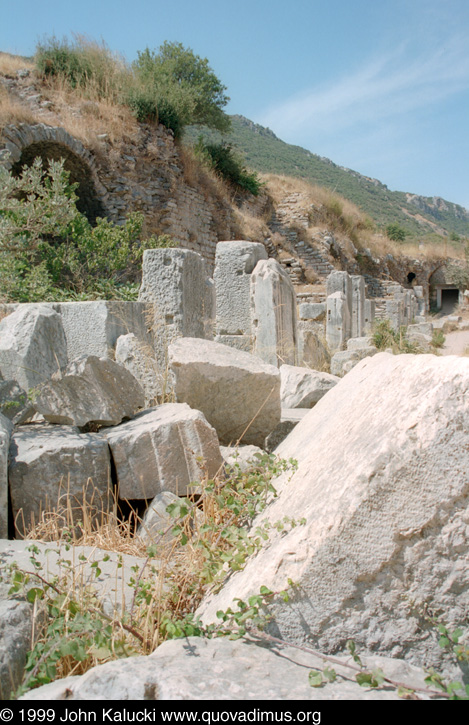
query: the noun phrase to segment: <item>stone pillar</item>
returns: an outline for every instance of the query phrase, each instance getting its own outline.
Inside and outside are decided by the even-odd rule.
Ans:
[[[8,539],[8,463],[10,439],[13,429],[13,424],[5,416],[0,413],[0,539]]]
[[[341,291],[344,295],[344,305],[342,311],[342,323],[344,343],[352,336],[352,312],[353,298],[352,281],[350,275],[344,271],[333,271],[328,277],[326,283],[326,291],[327,297]]]
[[[359,275],[351,275],[352,293],[352,323],[351,338],[364,336],[365,314],[365,281],[363,276]]]
[[[167,348],[170,342],[179,337],[191,337],[207,339],[213,339],[213,330],[215,311],[215,291],[213,281],[208,276],[204,260],[201,255],[191,250],[175,248],[146,250],[143,254],[142,283],[139,294],[139,301],[153,303],[153,315],[152,324],[156,358],[159,364],[166,367],[167,355]]]
[[[393,329],[398,332],[403,324],[403,301],[399,299],[395,299],[391,300],[386,300],[386,316],[389,320]]]
[[[376,308],[375,300],[369,299],[365,299],[365,311],[364,330],[364,334],[369,334],[373,331],[373,327],[375,316],[375,306]]]
[[[297,329],[296,295],[290,277],[275,259],[267,259],[258,262],[251,276],[251,317],[254,346],[253,353],[266,362],[278,366],[282,364],[296,365]]]
[[[423,286],[415,286],[413,289],[417,302],[417,315],[421,316],[425,315],[427,311]]]
[[[216,341],[236,348],[250,351],[252,346],[251,313],[250,291],[251,287],[251,276],[258,262],[269,257],[263,244],[244,241],[226,241],[217,243],[214,278],[216,294],[216,318],[215,327]]]
[[[343,350],[349,337],[345,334],[348,328],[347,323],[349,319],[349,310],[346,295],[341,291],[336,291],[328,296],[326,302],[327,306],[326,319],[326,340],[329,350],[332,352]]]

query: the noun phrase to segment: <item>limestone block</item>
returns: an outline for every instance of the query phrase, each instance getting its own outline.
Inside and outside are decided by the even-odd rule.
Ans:
[[[398,332],[404,323],[404,305],[402,299],[395,299],[391,300],[386,300],[386,317],[390,322],[393,329]]]
[[[143,257],[142,276],[142,283],[139,294],[139,300],[153,303],[154,310],[153,323],[157,359],[163,370],[167,360],[167,345],[179,336],[213,339],[213,327],[215,312],[215,288],[212,280],[208,277],[204,260],[200,254],[187,249],[170,248],[146,250]]]
[[[438,636],[430,637],[419,611],[439,611],[449,628],[465,620],[469,607],[469,509],[467,472],[469,465],[467,389],[469,385],[469,360],[465,357],[424,355],[392,355],[382,353],[362,361],[312,409],[276,451],[279,456],[298,460],[298,470],[288,481],[288,475],[273,481],[279,495],[261,515],[273,522],[287,517],[306,517],[306,525],[276,536],[238,573],[231,577],[218,594],[205,600],[198,612],[205,622],[215,621],[216,611],[230,606],[235,596],[245,601],[258,591],[259,582],[277,592],[291,579],[296,583],[294,606],[279,600],[273,607],[274,620],[270,628],[278,636],[298,644],[312,641],[321,651],[338,652],[346,639],[353,639],[359,651],[404,658],[414,662],[430,663],[453,679],[461,679],[461,671],[438,645]]]
[[[331,374],[341,377],[347,373],[360,361],[367,357],[372,356],[378,353],[377,348],[371,345],[366,347],[361,347],[336,353],[331,359]]]
[[[214,279],[216,291],[216,335],[251,335],[250,284],[251,275],[259,261],[268,259],[267,252],[263,244],[244,241],[224,241],[217,244],[216,253]]]
[[[369,336],[360,337],[352,338],[347,341],[347,350],[359,350],[364,348],[368,348],[373,345],[373,339]]]
[[[339,378],[333,375],[324,372],[320,372],[306,368],[286,365],[280,366],[281,388],[281,402],[282,408],[311,408],[335,385],[339,382]]]
[[[13,426],[9,419],[0,413],[0,538],[8,538],[8,459],[10,440]]]
[[[262,456],[265,452],[257,446],[251,445],[244,445],[242,446],[220,446],[220,450],[223,458],[229,469],[241,470],[243,472],[247,471],[252,465],[258,464],[258,456]]]
[[[141,385],[144,392],[144,407],[148,408],[156,404],[158,396],[164,392],[168,392],[171,386],[171,382],[168,378],[167,370],[160,370],[156,359],[152,347],[142,344],[134,334],[121,335],[117,340],[115,352],[115,361],[127,369]]]
[[[351,323],[351,338],[360,337],[364,334],[365,322],[365,281],[362,275],[351,275],[352,297],[352,305],[351,314],[352,318]]]
[[[215,342],[240,350],[247,352],[252,352],[253,342],[252,337],[248,335],[216,335]]]
[[[296,295],[292,283],[288,274],[275,259],[259,260],[251,276],[251,316],[253,340],[253,352],[267,363],[278,366],[282,364],[296,364],[297,322]]]
[[[353,296],[353,289],[351,277],[347,272],[336,270],[327,277],[326,284],[326,292],[327,296],[333,295],[338,292],[344,293],[344,303],[342,313],[342,321],[344,344],[352,335],[352,318]]]
[[[364,334],[368,334],[372,331],[375,317],[375,312],[376,304],[374,300],[369,299],[365,299],[365,308],[364,331],[363,329]]]
[[[325,344],[325,338],[323,324],[319,325],[312,321],[299,320],[297,328],[298,340],[298,363],[312,369],[321,370],[328,367],[330,362],[330,354]]]
[[[62,513],[70,506],[75,522],[83,518],[82,508],[84,499],[88,502],[90,516],[108,508],[110,477],[110,456],[106,440],[97,435],[80,433],[77,428],[62,426],[42,426],[23,426],[15,431],[11,438],[10,451],[9,481],[13,512],[20,534],[30,524],[32,517],[37,523],[41,512],[55,509]],[[22,509],[22,517],[15,518]]]
[[[175,376],[175,392],[177,401],[188,403],[191,407],[202,411],[209,422],[216,430],[221,442],[227,444],[241,442],[262,446],[265,438],[280,421],[280,375],[277,368],[266,363],[253,355],[213,342],[186,338],[177,340],[170,346],[169,353],[170,364]]]
[[[433,325],[431,322],[425,323],[414,324],[407,326],[406,336],[411,342],[415,336],[419,336],[423,335],[431,339],[433,334]]]
[[[337,675],[335,680],[313,690],[307,678],[311,669],[323,671],[325,664],[321,656],[300,651],[287,645],[278,646],[245,638],[231,641],[228,637],[208,639],[200,637],[187,637],[180,639],[167,640],[148,656],[125,658],[94,667],[82,676],[70,676],[27,692],[19,700],[72,701],[94,700],[121,701],[150,699],[174,701],[198,700],[301,701],[311,714],[310,721],[315,721],[321,709],[312,710],[313,701],[364,700],[399,700],[398,692],[386,683],[374,689],[359,687],[346,666],[351,657],[340,657],[334,665]],[[406,683],[409,689],[425,687],[423,670],[400,660],[374,656],[366,657],[364,665],[369,672],[379,668],[395,680]],[[255,703],[248,711],[254,713]]]
[[[350,336],[346,333],[349,326],[349,310],[345,294],[342,292],[338,291],[328,296],[326,302],[327,306],[326,327],[326,341],[330,351],[342,350]]]
[[[32,621],[32,605],[27,602],[14,599],[0,599],[0,701],[10,700],[21,683],[23,679],[27,656],[31,649]]]
[[[36,410],[50,423],[83,427],[89,424],[107,426],[117,425],[125,418],[130,418],[144,406],[144,396],[142,387],[130,372],[112,360],[90,356],[84,356],[69,364],[60,379],[51,381],[43,386],[35,404]]]
[[[299,306],[299,316],[300,320],[310,320],[321,321],[325,319],[326,313],[326,303],[301,303]]]
[[[156,495],[149,505],[137,530],[137,536],[148,545],[153,544],[166,543],[172,540],[171,528],[175,525],[175,519],[168,514],[166,509],[171,504],[180,501],[180,498],[170,491],[163,491]]]
[[[292,409],[282,408],[280,422],[276,427],[266,438],[264,446],[265,450],[269,453],[273,453],[276,449],[309,411],[309,409],[303,408],[298,408]]]
[[[200,481],[206,470],[208,477],[213,477],[223,464],[216,433],[201,412],[181,403],[170,403],[155,407],[138,415],[132,420],[104,432],[109,443],[116,470],[119,489],[119,497],[126,500],[151,499],[163,491],[169,491],[177,495],[186,495],[195,491],[190,485],[195,482]]]
[[[112,357],[117,340],[122,335],[133,333],[142,345],[152,343],[152,337],[150,329],[153,309],[151,305],[140,302],[110,301],[99,300],[95,301],[58,303],[53,303],[53,308],[61,315],[67,342],[68,363],[83,355],[93,355],[99,357]]]
[[[58,314],[49,307],[42,305],[25,304],[19,306],[16,310],[0,321],[0,372],[6,380],[15,380],[26,392],[52,377],[54,373],[65,367],[67,360],[66,341],[61,318]]]

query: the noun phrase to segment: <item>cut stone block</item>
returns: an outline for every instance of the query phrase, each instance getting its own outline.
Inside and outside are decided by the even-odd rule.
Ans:
[[[164,392],[168,392],[171,387],[171,382],[168,375],[168,371],[162,371],[158,369],[158,364],[154,354],[153,349],[149,346],[142,344],[134,334],[130,333],[119,337],[116,344],[115,355],[115,361],[129,371],[141,385],[144,392],[144,404],[145,408],[153,407],[157,402],[158,395]]]
[[[208,276],[204,260],[200,254],[187,249],[170,248],[146,250],[143,257],[142,276],[142,283],[139,294],[139,301],[153,302],[153,331],[155,342],[155,354],[161,370],[165,370],[167,363],[167,347],[170,342],[181,336],[212,339],[215,314],[215,289],[213,281]]]
[[[353,290],[351,276],[345,271],[338,271],[336,270],[329,275],[326,281],[326,293],[328,297],[340,291],[344,296],[344,303],[341,315],[342,319],[343,337],[343,345],[352,335],[352,319],[353,297]]]
[[[8,538],[8,462],[10,439],[13,430],[13,426],[9,419],[0,413],[0,538]]]
[[[221,446],[220,449],[223,459],[229,468],[237,470],[238,468],[243,472],[247,471],[252,466],[259,462],[257,456],[262,456],[265,452],[257,446],[251,445],[245,445],[243,446]]]
[[[184,338],[174,342],[169,349],[170,364],[175,376],[175,393],[178,401],[188,403],[191,407],[202,411],[209,422],[216,429],[221,442],[227,444],[242,442],[262,446],[266,437],[276,426],[280,420],[280,375],[277,368],[248,353],[230,348],[215,342]]]
[[[268,254],[263,244],[244,241],[226,241],[217,243],[215,265],[214,280],[216,291],[216,335],[230,336],[245,335],[249,338],[251,333],[250,285],[251,275],[260,260],[267,260]],[[222,344],[230,344],[224,340]]]
[[[291,364],[296,364],[297,323],[296,295],[292,283],[288,274],[276,260],[270,259],[258,262],[251,276],[251,313],[253,341],[253,352],[262,359],[272,365]]]
[[[191,409],[188,405],[176,403],[161,405],[140,414],[130,421],[105,432],[112,453],[117,475],[120,498],[128,500],[150,500],[163,491],[170,491],[176,495],[186,495],[194,492],[193,483],[201,480],[205,474],[212,478],[223,464],[216,433],[200,411]]]
[[[346,333],[350,324],[348,307],[346,297],[343,292],[337,291],[327,297],[326,340],[329,350],[333,351],[342,350],[350,336]]]
[[[290,409],[282,408],[281,415],[281,421],[271,433],[266,437],[264,448],[269,453],[273,453],[282,442],[286,438],[309,411],[309,409],[300,408]]]
[[[21,387],[27,391],[50,379],[54,373],[61,370],[67,364],[67,351],[65,335],[60,315],[49,307],[41,305],[28,305],[20,305],[15,311],[0,321],[0,372],[6,380],[15,380]]]
[[[216,335],[215,342],[240,350],[247,352],[252,352],[253,342],[251,337],[247,335]]]
[[[326,313],[326,303],[301,303],[299,306],[299,316],[300,320],[308,320],[321,321],[325,319]]]
[[[29,602],[12,599],[0,600],[0,701],[14,699],[13,695],[22,682],[28,654],[32,648],[32,606]]]
[[[282,408],[311,408],[333,387],[339,382],[339,378],[330,374],[313,370],[307,368],[285,365],[280,366],[281,388],[281,402]]]
[[[130,372],[112,360],[90,356],[81,358],[68,365],[62,378],[45,384],[35,402],[36,409],[48,422],[81,427],[92,424],[106,426],[116,425],[126,418],[130,418],[144,406],[144,396],[142,387]]]
[[[373,328],[375,317],[376,305],[375,300],[365,299],[365,311],[364,330],[364,334],[371,333]]]
[[[366,347],[361,347],[336,353],[331,359],[331,374],[341,377],[347,373],[360,361],[367,357],[373,356],[378,353],[377,347],[371,346]]]
[[[24,526],[28,527],[33,519],[38,522],[41,512],[54,509],[64,516],[64,526],[67,522],[65,511],[68,505],[72,511],[74,521],[83,520],[83,500],[87,501],[90,515],[98,515],[100,511],[108,509],[110,494],[110,455],[106,440],[97,435],[80,433],[77,428],[62,426],[23,426],[15,431],[11,438],[10,452],[9,480],[13,512],[19,534],[24,533]],[[16,518],[21,508],[22,515]]]
[[[227,581],[219,593],[206,599],[198,612],[205,622],[216,621],[216,612],[231,606],[235,596],[245,601],[258,592],[260,583],[277,592],[291,579],[295,582],[294,605],[277,600],[271,609],[274,619],[267,629],[280,637],[299,644],[314,643],[314,647],[324,652],[340,652],[348,638],[354,641],[359,652],[395,656],[432,665],[453,679],[461,679],[461,670],[438,644],[438,636],[429,637],[423,614],[428,611],[444,612],[444,622],[452,627],[466,619],[469,608],[469,500],[468,477],[469,464],[467,391],[469,384],[469,359],[429,355],[391,355],[382,353],[362,361],[311,410],[275,452],[282,458],[298,460],[297,472],[273,481],[279,495],[251,525],[254,532],[261,518],[273,522],[290,518],[306,518],[306,524],[272,536],[267,545]]]
[[[153,544],[166,543],[170,541],[173,537],[171,530],[175,525],[176,521],[171,515],[167,513],[167,508],[170,504],[179,502],[180,498],[170,491],[163,491],[154,498],[148,507],[138,528],[137,536],[148,545]]]
[[[365,281],[362,275],[351,275],[352,295],[352,319],[351,338],[360,337],[364,334],[365,322]]]
[[[298,337],[298,364],[307,366],[312,369],[319,370],[328,369],[330,362],[330,354],[325,343],[324,328],[313,321],[307,321],[299,320],[297,329]]]

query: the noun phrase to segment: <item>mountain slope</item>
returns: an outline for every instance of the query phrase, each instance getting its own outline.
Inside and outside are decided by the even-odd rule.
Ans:
[[[437,197],[422,197],[411,193],[390,191],[385,184],[338,165],[303,148],[283,142],[269,129],[256,124],[241,115],[231,116],[232,126],[231,132],[222,137],[216,132],[191,128],[185,136],[191,144],[200,135],[211,141],[225,141],[237,148],[251,169],[264,173],[273,173],[303,178],[311,183],[329,188],[356,204],[380,226],[397,222],[411,237],[424,237],[430,234],[469,236],[469,212],[462,207]]]

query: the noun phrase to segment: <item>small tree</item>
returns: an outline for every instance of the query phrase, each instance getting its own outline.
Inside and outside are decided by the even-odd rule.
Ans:
[[[406,231],[397,224],[393,223],[386,226],[386,233],[389,239],[393,241],[403,242],[407,235]]]
[[[208,60],[194,54],[192,50],[186,48],[180,43],[166,41],[157,52],[146,49],[138,54],[138,59],[132,65],[140,86],[136,92],[148,100],[153,99],[154,108],[159,121],[164,123],[162,116],[168,116],[170,108],[177,116],[179,134],[184,126],[202,124],[221,131],[227,131],[230,126],[230,120],[223,110],[229,99],[225,94],[226,88],[217,77],[209,65]]]

